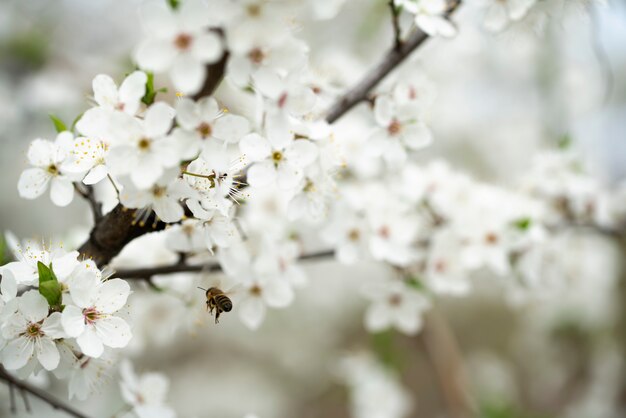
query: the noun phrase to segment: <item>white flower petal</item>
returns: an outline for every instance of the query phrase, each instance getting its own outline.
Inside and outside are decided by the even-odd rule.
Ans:
[[[178,100],[176,108],[176,117],[179,125],[187,130],[194,130],[200,125],[201,121],[197,111],[197,105],[191,100],[187,98],[182,98]]]
[[[158,217],[163,221],[169,223],[176,222],[183,218],[184,212],[183,208],[177,199],[167,198],[160,198],[155,200],[153,204],[153,209]]]
[[[82,352],[87,356],[97,358],[101,356],[104,351],[104,347],[102,341],[98,335],[93,325],[86,327],[83,333],[80,334],[76,340]]]
[[[65,307],[62,313],[61,319],[61,323],[66,334],[74,338],[80,336],[84,332],[85,328],[85,319],[83,315],[82,311],[83,310],[75,306],[69,305]]]
[[[172,122],[175,115],[175,110],[167,104],[163,102],[157,102],[151,106],[146,112],[144,122],[145,132],[148,137],[154,139],[167,134],[172,125]]]
[[[276,170],[273,163],[270,161],[263,161],[265,162],[260,162],[253,165],[248,169],[247,178],[248,183],[253,187],[263,187],[268,185],[274,182],[276,178]]]
[[[285,151],[285,156],[290,163],[300,167],[305,167],[311,164],[317,157],[318,153],[318,149],[316,145],[312,142],[308,140],[297,140]]]
[[[402,137],[406,145],[410,148],[414,150],[420,149],[425,147],[431,144],[433,140],[432,134],[429,128],[422,122],[418,122],[406,125],[402,133]]]
[[[31,165],[39,167],[45,168],[54,162],[52,158],[55,153],[55,147],[53,142],[47,140],[41,139],[36,139],[31,142],[28,150],[27,155],[29,161]]]
[[[147,75],[141,71],[134,71],[123,81],[119,89],[119,101],[124,104],[123,111],[134,116],[138,109],[142,98],[145,94],[146,89]]]
[[[91,169],[86,176],[82,180],[84,184],[89,185],[93,185],[98,183],[108,176],[108,169],[106,165],[100,164]]]
[[[69,179],[57,177],[53,177],[51,183],[50,196],[53,203],[58,206],[63,207],[69,205],[73,199],[74,195],[74,187],[72,183]]]
[[[122,319],[118,317],[112,316],[97,320],[95,326],[98,336],[106,346],[117,348],[121,348],[126,346],[132,337],[129,325]]]
[[[203,63],[213,63],[219,60],[223,53],[223,48],[221,39],[215,32],[208,32],[194,37],[191,47],[191,52],[197,60]]]
[[[19,298],[19,310],[29,322],[38,322],[48,316],[48,302],[44,297],[35,290],[30,290]]]
[[[213,127],[213,136],[229,143],[234,143],[238,141],[250,131],[250,125],[248,120],[241,116],[227,114],[216,121]]]
[[[260,161],[270,156],[271,152],[271,148],[268,141],[257,133],[252,133],[243,137],[239,143],[239,149],[247,160],[252,161]]]
[[[304,176],[303,172],[301,168],[288,162],[280,164],[277,170],[277,182],[278,186],[282,189],[292,189],[296,187],[300,183]]]
[[[35,345],[37,357],[40,363],[45,369],[49,371],[55,369],[59,365],[60,355],[55,343],[51,340],[53,339],[43,337],[39,339],[38,343]]]
[[[123,307],[130,293],[130,287],[128,283],[121,279],[111,279],[104,282],[99,288],[95,297],[94,305],[98,311],[110,314],[117,311]]]
[[[118,90],[114,80],[110,76],[103,74],[99,74],[93,79],[92,86],[95,100],[100,106],[115,107],[118,102]]]
[[[18,181],[18,190],[20,197],[28,199],[35,199],[45,192],[49,182],[52,177],[48,172],[40,168],[31,168],[23,171]]]
[[[22,368],[33,356],[34,345],[31,339],[20,337],[9,342],[2,351],[2,360],[4,367],[8,370],[16,370]]]
[[[182,54],[176,58],[170,72],[170,76],[175,87],[181,92],[185,94],[193,94],[199,91],[205,79],[206,73],[206,68],[204,64],[190,54]]]
[[[158,72],[162,72],[171,67],[176,57],[177,53],[173,43],[169,40],[151,39],[147,39],[139,44],[134,53],[134,60],[140,68],[150,71]]]
[[[79,264],[78,259],[79,255],[78,251],[73,251],[59,257],[55,257],[52,261],[52,267],[55,274],[60,281],[66,279]]]

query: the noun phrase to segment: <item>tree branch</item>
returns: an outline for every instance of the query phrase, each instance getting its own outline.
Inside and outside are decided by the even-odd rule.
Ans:
[[[149,268],[127,269],[118,270],[113,276],[117,278],[145,280],[149,281],[153,276],[158,275],[189,272],[205,272],[210,273],[221,272],[222,268],[219,264],[215,263],[194,265],[190,265],[182,263],[178,263],[172,265]],[[326,250],[323,251],[305,254],[299,257],[300,261],[330,258],[334,256],[334,250]]]
[[[418,28],[412,35],[398,47],[392,48],[385,56],[381,62],[354,87],[343,95],[330,109],[326,117],[327,122],[332,123],[339,119],[353,107],[361,101],[366,100],[372,89],[393,70],[406,59],[409,55],[430,37]],[[456,0],[450,6],[446,16],[448,16],[456,10],[460,4],[460,0]]]
[[[97,202],[95,195],[93,186],[88,185],[84,185],[74,182],[74,188],[89,204],[94,217],[94,221],[97,223],[102,217],[101,203]]]
[[[47,392],[20,380],[11,375],[0,365],[0,380],[4,380],[8,384],[10,388],[16,387],[23,393],[27,393],[32,395],[47,403],[55,409],[63,411],[72,416],[79,418],[88,418],[88,416],[83,414],[72,407],[63,403],[49,394]]]
[[[449,418],[470,418],[476,415],[470,400],[463,368],[463,360],[457,342],[444,317],[433,308],[426,315],[422,332],[419,337],[434,369],[445,403]]]

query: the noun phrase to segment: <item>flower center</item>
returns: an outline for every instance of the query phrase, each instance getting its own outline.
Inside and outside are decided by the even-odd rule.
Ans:
[[[275,164],[278,164],[283,158],[283,154],[279,151],[274,151],[272,154],[272,159]]]
[[[443,260],[437,260],[434,265],[434,268],[437,273],[443,273],[446,271],[447,267],[447,265],[445,261]]]
[[[358,241],[360,237],[360,233],[358,229],[351,229],[348,234],[348,236],[349,240],[354,241]]]
[[[391,232],[389,227],[385,225],[380,228],[378,232],[381,237],[385,239],[388,239],[390,236]]]
[[[150,148],[151,142],[149,138],[141,138],[138,144],[139,149],[142,151],[148,151]]]
[[[37,323],[29,323],[29,324],[26,330],[26,334],[31,337],[35,337],[42,336],[45,334],[41,331],[41,325]]]
[[[263,51],[259,48],[254,48],[248,53],[248,57],[253,63],[257,64],[261,64],[265,58],[265,55]]]
[[[277,104],[279,108],[281,108],[285,106],[288,97],[287,93],[283,93],[279,98]]]
[[[262,293],[262,288],[256,284],[250,288],[250,294],[256,297],[260,296]]]
[[[498,242],[498,237],[495,233],[491,232],[485,235],[485,242],[488,244],[494,245],[495,244]]]
[[[184,33],[179,33],[176,38],[174,42],[176,47],[181,50],[187,50],[190,46],[193,40],[192,36]]]
[[[388,303],[392,306],[399,306],[402,302],[402,296],[399,294],[392,294],[389,298]]]
[[[58,175],[59,171],[56,165],[54,164],[52,164],[47,167],[47,171],[52,175],[54,176]]]
[[[389,124],[388,129],[388,133],[391,135],[395,135],[399,134],[402,128],[402,126],[398,120],[395,119]]]
[[[261,13],[261,6],[258,4],[249,4],[246,9],[249,16],[254,17],[258,17]]]
[[[92,324],[96,322],[101,316],[101,314],[97,311],[95,307],[93,307],[89,308],[83,309],[83,313],[85,324]]]
[[[156,185],[152,188],[152,192],[153,196],[157,198],[162,197],[166,194],[166,188],[161,186]]]
[[[212,130],[211,125],[205,122],[202,122],[196,129],[204,139],[208,137],[211,136]]]

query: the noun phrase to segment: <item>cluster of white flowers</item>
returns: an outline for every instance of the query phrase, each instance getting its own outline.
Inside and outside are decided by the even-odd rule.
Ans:
[[[471,273],[485,269],[501,277],[516,270],[530,282],[536,281],[537,271],[527,267],[533,246],[545,239],[546,225],[591,219],[600,225],[614,225],[622,218],[625,192],[597,194],[598,185],[579,173],[575,161],[565,153],[543,155],[520,193],[480,183],[438,161],[419,166],[411,161],[413,154],[434,142],[427,121],[436,94],[430,82],[413,67],[397,74],[397,81],[375,95],[371,111],[348,127],[359,134],[336,131],[320,117],[334,91],[312,77],[307,44],[296,38],[296,24],[288,18],[294,9],[263,0],[215,1],[186,0],[181,2],[148,2],[141,7],[141,18],[146,35],[132,55],[138,68],[117,85],[111,77],[101,74],[92,79],[95,104],[70,128],[61,127],[56,140],[34,139],[28,151],[29,168],[21,174],[17,189],[23,198],[34,199],[50,188],[51,201],[61,207],[71,203],[75,191],[104,181],[116,190],[120,205],[134,210],[136,221],[141,224],[155,218],[172,226],[162,233],[166,250],[184,255],[187,263],[217,262],[232,285],[224,289],[234,299],[240,320],[251,329],[260,328],[268,308],[285,308],[293,302],[297,289],[308,281],[297,260],[305,253],[304,235],[314,233],[331,247],[342,264],[371,259],[392,266],[394,275],[362,290],[371,303],[365,315],[365,327],[374,333],[392,327],[410,335],[419,331],[434,294],[465,295],[471,288]],[[108,278],[92,260],[80,260],[77,253],[30,244],[15,252],[19,260],[0,267],[2,276],[0,302],[0,358],[5,368],[26,376],[43,368],[69,380],[69,397],[86,398],[109,363],[113,349],[128,346],[131,329],[121,314],[131,290],[126,280]],[[392,376],[369,357],[355,357],[344,364],[346,380],[352,389],[354,414],[359,417],[404,417],[411,407],[406,394]],[[129,363],[122,365],[122,393],[134,416],[175,416],[165,402],[168,381],[158,373],[137,377]],[[415,24],[429,35],[454,36],[457,29],[448,18],[452,3],[444,0],[394,0],[395,6],[413,15]],[[229,109],[215,96],[195,98],[220,60],[226,65],[224,82],[255,109]],[[508,20],[521,20],[535,0],[491,1],[486,25],[500,31]],[[154,74],[168,73],[179,97],[174,107],[166,103],[154,85]],[[303,7],[322,19],[332,16],[342,2],[337,0],[325,7],[312,0]],[[196,285],[211,286],[196,276],[197,283],[184,274],[180,299],[184,306],[197,303],[197,298],[182,300]],[[176,294],[175,280],[151,283]]]
[[[42,369],[58,372],[58,376],[70,378],[70,397],[85,398],[96,383],[96,370],[103,367],[98,361],[108,349],[125,347],[131,339],[131,330],[127,322],[119,316],[121,310],[126,304],[130,291],[129,285],[122,279],[106,279],[92,261],[78,261],[78,252],[65,253],[61,248],[50,249],[34,244],[28,244],[15,253],[20,259],[0,267],[2,277],[0,358],[6,370],[15,370],[21,376],[26,377]]]

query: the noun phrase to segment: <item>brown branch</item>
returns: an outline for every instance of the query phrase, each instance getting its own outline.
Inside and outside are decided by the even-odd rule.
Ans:
[[[74,188],[89,204],[94,217],[94,221],[97,223],[102,217],[102,205],[96,200],[93,186],[89,185],[85,185],[75,182],[74,183]]]
[[[453,333],[444,317],[433,308],[426,315],[424,328],[419,337],[427,355],[436,373],[440,389],[444,399],[449,418],[470,418],[476,416],[475,410],[470,401],[469,394],[466,389],[467,383],[463,368],[463,362],[459,347]]]
[[[78,411],[72,407],[63,403],[49,394],[47,392],[28,383],[20,380],[11,375],[0,365],[0,380],[4,380],[8,384],[10,388],[16,388],[20,390],[20,392],[30,394],[39,399],[47,403],[55,409],[63,411],[72,416],[79,418],[88,418],[88,416]],[[13,398],[12,403],[15,402]]]
[[[119,270],[112,276],[116,278],[145,280],[149,281],[153,276],[177,273],[192,272],[201,272],[214,273],[223,271],[221,266],[216,263],[193,265],[178,263],[172,265],[149,268],[127,269]],[[300,261],[330,258],[334,256],[334,250],[323,251],[306,254],[299,257]]]
[[[354,87],[343,95],[330,109],[326,117],[326,122],[333,123],[341,117],[357,104],[366,99],[374,87],[378,85],[387,75],[406,59],[409,55],[430,37],[418,28],[412,35],[398,47],[392,48],[385,56],[381,62]],[[448,16],[456,10],[460,4],[458,0],[451,3],[447,15]]]

